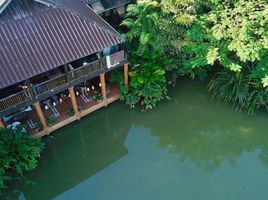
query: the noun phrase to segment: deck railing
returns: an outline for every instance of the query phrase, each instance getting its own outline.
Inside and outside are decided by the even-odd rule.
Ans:
[[[26,102],[31,101],[36,98],[42,96],[66,86],[69,84],[74,84],[81,79],[91,75],[95,74],[107,69],[106,63],[106,59],[104,57],[103,59],[95,61],[84,66],[78,68],[54,78],[33,86],[32,87],[17,93],[9,96],[3,99],[0,99],[0,113],[9,109],[17,106]],[[111,63],[115,65],[125,60],[125,54],[123,50],[110,55]]]
[[[101,64],[100,66],[100,61],[98,60],[96,61],[95,61],[86,65],[69,72],[68,71],[67,77],[68,75],[68,80],[71,81],[75,81],[80,79],[88,75],[90,75],[100,71],[102,68]]]
[[[68,75],[64,74],[62,75],[57,77],[41,83],[37,85],[33,86],[33,89],[36,96],[44,94],[47,92],[56,90],[58,88],[68,83],[67,76]]]
[[[30,90],[28,89],[24,89],[24,90],[15,94],[13,94],[7,97],[0,100],[0,111],[3,111],[16,106],[16,105],[21,104],[30,100],[31,100],[32,96],[32,94]]]

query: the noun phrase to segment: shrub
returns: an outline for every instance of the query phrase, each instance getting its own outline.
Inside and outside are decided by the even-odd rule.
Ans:
[[[78,110],[80,111],[84,109],[84,106],[79,104],[78,105]]]
[[[55,119],[51,116],[50,116],[46,118],[46,123],[49,127],[50,126],[55,123]]]
[[[100,101],[102,100],[102,95],[100,94],[96,94],[95,96],[95,100],[99,102]]]
[[[256,90],[251,91],[243,107],[243,108],[247,114],[255,114],[256,111],[260,108],[265,108],[267,112],[268,110],[268,91],[267,89],[265,90],[256,89]]]
[[[152,109],[159,102],[163,99],[167,97],[167,83],[165,75],[166,74],[165,70],[165,66],[158,55],[151,55],[147,57],[146,56],[136,55],[133,54],[131,62],[132,66],[129,73],[130,78],[130,82],[128,87],[123,84],[122,74],[120,72],[116,72],[112,77],[112,80],[116,80],[121,86],[121,100],[123,100],[132,108],[136,106],[136,104],[140,104],[143,110]]]
[[[242,108],[244,105],[247,99],[249,92],[249,87],[248,83],[249,81],[249,77],[240,73],[235,73],[225,70],[224,71],[216,73],[215,75],[210,82],[208,86],[209,91],[212,93],[212,98],[215,99],[223,101],[225,103],[231,103],[234,107],[238,108]]]
[[[40,153],[44,147],[44,143],[40,139],[36,139],[32,137],[32,136],[28,134],[23,132],[23,130],[19,128],[15,130],[4,129],[0,129],[0,188],[6,188],[6,181],[14,179],[16,175],[12,177],[6,174],[12,172],[20,176],[23,176],[24,172],[34,170],[37,166],[38,161],[38,157],[40,157]]]
[[[67,109],[69,110],[67,111],[69,116],[74,116],[75,114],[75,112],[73,108],[69,108],[71,109]]]

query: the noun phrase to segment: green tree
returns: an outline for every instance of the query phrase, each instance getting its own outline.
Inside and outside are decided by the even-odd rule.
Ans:
[[[33,137],[25,132],[23,127],[19,127],[15,130],[5,129],[0,129],[0,188],[6,187],[5,183],[15,177],[14,175],[16,174],[23,177],[24,172],[33,170],[37,167],[38,157],[40,157],[40,152],[44,149],[44,144],[41,140],[33,138]]]
[[[132,107],[139,101],[145,109],[152,108],[162,99],[166,96],[167,85],[174,85],[178,76],[183,75],[187,73],[183,67],[182,62],[184,55],[182,50],[187,44],[186,32],[194,21],[196,17],[198,1],[194,0],[179,0],[173,1],[151,0],[140,0],[137,4],[129,6],[127,10],[128,12],[125,19],[122,24],[128,28],[127,41],[131,45],[130,52],[131,61],[130,84],[128,88],[122,86],[122,99],[126,101]],[[156,75],[155,72],[160,70],[162,75]]]
[[[131,48],[136,50],[138,53],[145,54],[149,53],[153,50],[157,50],[157,51],[161,49],[162,42],[158,36],[160,21],[161,9],[160,4],[158,0],[153,0],[149,1],[138,1],[138,3],[129,5],[127,9],[126,19],[121,23],[129,29],[129,31],[127,34],[127,40],[131,43],[132,47]]]
[[[214,97],[221,99],[224,95],[220,86],[225,85],[225,88],[230,90],[225,92],[231,96],[228,101],[235,105],[238,98],[239,107],[249,113],[253,113],[261,105],[267,108],[268,103],[265,92],[268,85],[268,65],[267,61],[268,51],[268,3],[264,0],[240,0],[226,1],[211,0],[210,9],[207,13],[200,15],[188,34],[191,41],[186,49],[190,59],[185,61],[185,66],[192,69],[201,68],[206,70],[211,68],[220,72],[221,79],[217,75],[210,84],[210,89],[213,93]],[[249,77],[248,81],[243,87],[239,86],[240,82],[235,77],[239,77],[244,80],[243,76]],[[239,95],[246,90],[247,95],[242,101]],[[227,87],[229,83],[235,87]],[[240,89],[240,91],[233,90],[235,89]],[[230,83],[231,80],[235,82]],[[226,70],[231,72],[226,72]]]
[[[163,53],[167,54],[177,52],[181,52],[182,48],[187,42],[184,37],[187,29],[192,25],[196,18],[197,14],[201,9],[201,1],[195,0],[141,0],[136,4],[130,5],[127,10],[127,14],[125,19],[122,24],[129,28],[129,32],[127,34],[127,38],[132,44],[132,49],[137,49],[139,53],[145,54],[154,51],[158,53]]]
[[[131,62],[133,66],[129,73],[130,78],[130,82],[129,86],[125,86],[123,82],[122,74],[119,72],[112,74],[112,80],[118,82],[121,86],[121,100],[125,100],[126,104],[133,108],[137,105],[141,105],[142,110],[146,110],[151,109],[159,102],[163,99],[167,98],[167,84],[165,74],[165,59],[158,54],[154,54],[149,56],[139,55],[131,55]]]
[[[158,54],[170,60],[168,64],[164,65],[165,76],[168,84],[174,84],[178,76],[188,74],[194,79],[197,75],[201,80],[206,76],[208,71],[217,72],[211,81],[209,88],[214,98],[221,99],[234,105],[238,108],[252,114],[259,108],[263,107],[268,110],[267,92],[268,82],[268,5],[266,0],[210,0],[206,2],[198,0],[141,0],[135,5],[131,5],[128,9],[127,17],[122,24],[128,27],[127,40],[131,45],[131,51],[147,56],[149,54]],[[227,98],[224,94],[229,94]]]

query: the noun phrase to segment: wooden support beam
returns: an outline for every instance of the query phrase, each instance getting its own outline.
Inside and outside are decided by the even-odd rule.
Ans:
[[[74,90],[74,87],[69,87],[71,88],[68,88],[71,100],[72,106],[74,110],[75,114],[77,117],[78,118],[80,119],[80,113],[79,112],[77,103]]]
[[[0,128],[5,128],[5,126],[1,118],[0,119]]]
[[[103,74],[100,74],[100,77],[101,89],[103,101],[106,106],[108,105],[108,103],[106,91],[106,86],[105,77],[105,73],[101,73]]]
[[[39,102],[35,102],[37,103],[34,103],[34,106],[38,116],[39,120],[41,123],[43,130],[46,130],[48,128],[46,122],[44,115]]]
[[[129,80],[128,71],[129,71],[128,67],[128,63],[124,64],[124,84],[127,86],[129,84]]]

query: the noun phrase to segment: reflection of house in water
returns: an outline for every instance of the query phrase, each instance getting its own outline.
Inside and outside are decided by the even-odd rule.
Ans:
[[[45,135],[102,107],[107,105],[119,98],[119,87],[115,84],[109,82],[110,73],[115,69],[124,66],[125,74],[125,84],[127,84],[127,72],[128,68],[127,61],[122,45],[123,37],[82,1],[72,0],[2,0],[0,6],[0,41],[1,45],[0,54],[0,127],[9,127],[15,129],[18,124],[24,125],[28,131],[40,136]]]
[[[38,198],[40,200],[51,199],[74,187],[78,184],[91,177],[108,166],[122,158],[129,153],[125,145],[125,141],[130,127],[130,123],[123,119],[118,123],[114,123],[115,119],[110,118],[118,112],[113,108],[109,113],[105,112],[96,113],[90,120],[83,120],[78,124],[75,123],[65,129],[63,134],[57,134],[57,139],[49,138],[48,137],[46,150],[43,154],[38,167],[32,174],[27,175],[28,179],[36,183],[33,185],[25,186],[22,190],[27,200],[36,200],[37,198],[36,194],[41,194]],[[110,122],[113,124],[111,133]]]

